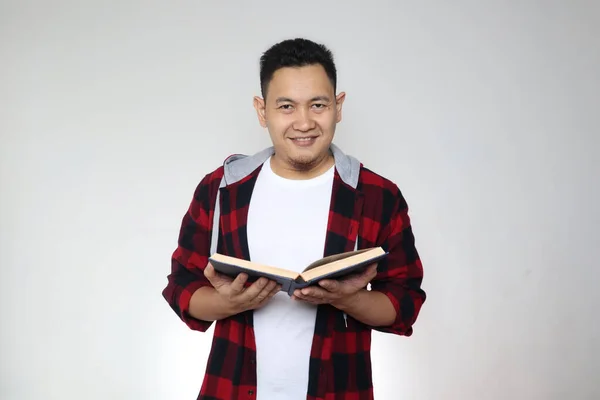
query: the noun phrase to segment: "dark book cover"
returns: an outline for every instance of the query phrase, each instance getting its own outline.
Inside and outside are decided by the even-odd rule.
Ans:
[[[294,279],[278,275],[250,269],[235,264],[223,262],[210,258],[208,259],[217,272],[221,273],[234,279],[240,273],[245,273],[249,276],[247,281],[251,283],[262,277],[275,281],[281,285],[281,290],[292,296],[295,290],[318,284],[319,281],[325,279],[337,279],[342,278],[351,274],[359,274],[365,271],[368,266],[379,261],[388,255],[387,252],[380,255],[358,263],[353,264],[338,270],[327,273],[306,281],[298,273],[298,278]]]

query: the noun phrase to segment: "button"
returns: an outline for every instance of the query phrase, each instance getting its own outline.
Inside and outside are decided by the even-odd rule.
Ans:
[[[249,390],[248,393],[249,395],[253,395],[254,393],[254,391],[253,390]]]

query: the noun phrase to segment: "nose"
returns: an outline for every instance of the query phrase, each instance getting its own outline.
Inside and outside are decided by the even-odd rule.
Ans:
[[[296,131],[306,132],[311,130],[315,128],[315,121],[313,120],[309,110],[303,107],[299,108],[296,114],[297,117],[294,122],[293,127]]]

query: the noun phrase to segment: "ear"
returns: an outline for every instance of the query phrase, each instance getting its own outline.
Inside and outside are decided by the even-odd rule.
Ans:
[[[336,122],[338,123],[341,121],[342,117],[342,107],[346,96],[345,92],[340,92],[336,97]]]
[[[255,96],[253,101],[254,107],[257,113],[257,116],[260,124],[263,128],[267,128],[266,113],[265,100],[257,96]]]

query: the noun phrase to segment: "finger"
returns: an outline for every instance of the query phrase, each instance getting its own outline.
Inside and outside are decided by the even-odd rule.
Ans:
[[[376,263],[372,264],[371,264],[367,270],[367,273],[370,275],[376,275],[377,272],[378,264]]]
[[[248,288],[244,292],[242,301],[247,302],[252,302],[257,296],[267,285],[269,281],[267,278],[262,277],[257,280]]]
[[[335,298],[336,298],[336,296],[321,288],[317,287],[308,287],[310,288],[305,288],[301,290],[301,294],[306,297],[310,297],[322,300],[331,300]]]
[[[341,279],[340,282],[345,285],[349,284],[353,286],[358,286],[362,287],[367,285],[376,275],[377,269],[377,264],[372,264],[366,269],[360,273],[349,275],[346,277]]]
[[[340,288],[340,284],[338,281],[334,280],[323,280],[319,282],[319,285],[327,291],[333,293],[339,292]]]
[[[244,286],[248,279],[248,275],[244,273],[239,273],[230,285],[230,289],[233,295],[237,295],[243,292],[244,290]]]
[[[204,274],[209,280],[214,277],[216,273],[214,268],[210,262],[209,262],[204,269]]]
[[[376,264],[372,264],[368,269],[366,274],[369,282],[376,277],[378,265]]]
[[[300,292],[301,293],[295,294],[294,294],[293,298],[298,301],[301,301],[315,305],[318,305],[327,302],[322,299],[307,295],[305,295]]]
[[[230,283],[234,280],[233,279],[226,275],[220,273],[216,271],[216,269],[211,265],[213,264],[208,263],[206,267],[204,269],[204,274],[211,283],[215,284],[226,284]]]
[[[274,289],[272,290],[271,291],[263,301],[257,304],[254,308],[254,309],[258,309],[261,308],[267,304],[268,304],[272,297],[276,294],[281,290],[281,285],[276,285]]]
[[[270,292],[269,297],[273,297],[275,295],[280,291],[281,291],[282,287],[280,284],[276,284],[273,290]]]
[[[377,272],[377,264],[373,264],[367,268],[363,273],[357,276],[356,283],[358,283],[358,286],[363,287],[367,286],[376,276]]]
[[[204,275],[209,281],[212,285],[214,287],[217,289],[223,284],[218,278],[218,277],[217,273],[212,265],[213,264],[208,263],[204,270]]]
[[[274,281],[269,281],[267,285],[259,292],[254,300],[254,302],[259,304],[266,300],[277,285],[278,284]]]
[[[275,285],[274,285],[272,290],[270,291],[266,297],[262,302],[265,303],[267,302],[278,293],[281,289],[281,285],[280,285],[275,282]]]
[[[369,277],[374,273],[376,273],[377,267],[377,263],[369,265],[364,271],[359,274],[356,275],[359,277]]]

